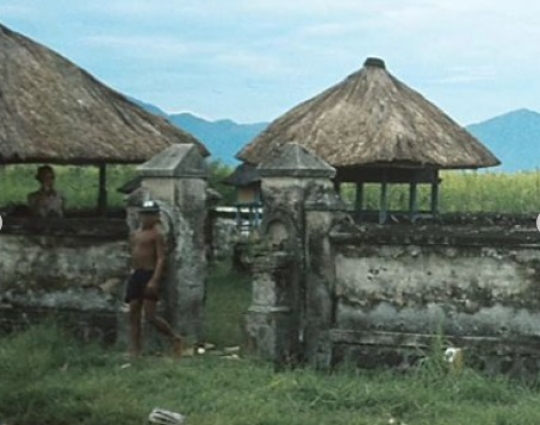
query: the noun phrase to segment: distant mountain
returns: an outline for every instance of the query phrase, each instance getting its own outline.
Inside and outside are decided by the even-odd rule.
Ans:
[[[204,143],[211,153],[211,160],[217,159],[228,165],[234,166],[239,163],[234,157],[243,147],[267,127],[268,123],[240,124],[228,119],[213,121],[206,120],[189,113],[167,114],[156,106],[133,98],[128,98],[149,112],[167,119],[173,124],[185,131],[191,134]]]
[[[161,117],[168,118],[168,114],[156,106],[149,103],[144,102],[134,98],[127,96],[128,99],[141,107],[147,111],[153,114]]]
[[[174,124],[195,136],[205,144],[215,158],[219,159],[225,163],[231,165],[239,163],[233,158],[242,148],[267,127],[268,123],[240,124],[230,120],[209,121],[193,115],[189,113],[181,113],[169,115],[169,120]]]
[[[540,113],[525,109],[520,109],[479,123],[470,125],[465,128],[469,131],[491,150],[502,162],[501,166],[487,169],[487,170],[511,172],[526,170],[540,169]],[[171,123],[192,134],[204,143],[212,154],[212,159],[218,159],[229,165],[235,165],[239,163],[234,157],[242,148],[265,129],[270,123],[240,124],[227,119],[215,121],[206,120],[189,113],[167,114],[158,107],[135,99],[130,99],[150,112],[168,119]]]
[[[502,165],[492,169],[496,171],[505,171],[510,172],[540,169],[540,113],[525,109],[519,109],[477,124],[470,125],[466,128],[490,149],[501,161]]]

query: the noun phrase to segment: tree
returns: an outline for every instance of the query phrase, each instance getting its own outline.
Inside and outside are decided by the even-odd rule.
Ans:
[[[208,181],[209,187],[220,193],[223,198],[219,203],[221,205],[225,205],[229,206],[234,205],[236,198],[236,191],[234,187],[221,183],[235,170],[218,159],[210,162],[208,167],[209,169],[209,179]]]

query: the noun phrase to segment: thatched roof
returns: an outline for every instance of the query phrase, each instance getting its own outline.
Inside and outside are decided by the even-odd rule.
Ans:
[[[119,93],[102,84],[89,74],[58,54],[0,24],[0,163],[42,162],[59,163],[139,163],[147,160],[174,143],[196,143],[205,157],[209,154],[206,148],[192,136],[174,126],[164,119],[150,114]]]
[[[246,163],[242,163],[234,170],[235,171],[222,181],[223,184],[238,187],[243,187],[260,182],[261,178],[258,171],[256,166]]]
[[[253,164],[258,164],[287,142],[297,142],[310,149],[334,167],[381,166],[433,166],[437,168],[479,168],[499,165],[500,161],[474,137],[421,95],[398,80],[387,71],[382,60],[369,58],[362,69],[319,95],[297,106],[276,120],[263,132],[237,154],[238,159]]]

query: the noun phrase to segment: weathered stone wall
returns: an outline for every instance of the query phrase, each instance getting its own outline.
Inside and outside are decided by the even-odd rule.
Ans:
[[[333,332],[331,338],[339,348],[337,357],[353,358],[356,350],[356,361],[373,362],[374,348],[394,344],[394,353],[407,344],[415,345],[409,340],[413,336],[441,334],[458,344],[468,345],[483,340],[490,355],[499,356],[525,352],[538,360],[540,352],[534,348],[540,333],[540,247],[537,230],[531,226],[493,226],[481,228],[473,226],[368,226],[354,229],[336,230],[329,237],[332,245],[335,271]],[[403,358],[396,356],[396,363],[402,362]],[[370,361],[367,348],[372,346]]]
[[[230,260],[233,255],[235,243],[240,239],[240,231],[234,219],[216,218],[213,224],[212,233],[213,240],[211,249],[213,249],[213,258],[217,261]]]
[[[259,257],[255,260],[252,304],[247,314],[246,339],[251,349],[266,358],[283,362],[284,355],[300,347],[302,357],[315,366],[328,367],[344,360],[363,366],[407,366],[426,355],[432,345],[441,336],[445,344],[467,349],[467,359],[476,359],[491,371],[521,370],[536,373],[540,370],[540,238],[535,226],[535,217],[511,217],[500,214],[456,214],[426,218],[412,224],[408,218],[393,215],[388,225],[367,224],[364,217],[350,215],[332,186],[335,170],[311,152],[295,143],[288,143],[259,167],[264,207]],[[283,254],[293,266],[284,274],[276,264],[260,259]],[[363,219],[359,226],[354,220]]]
[[[159,201],[165,217],[166,231],[170,239],[171,246],[167,261],[165,278],[162,284],[165,292],[165,300],[161,305],[164,314],[176,330],[194,341],[199,342],[204,340],[204,311],[207,271],[207,249],[205,235],[207,212],[206,180],[198,176],[186,176],[176,179],[158,176],[145,176],[142,183],[143,187],[149,191],[151,198]]]
[[[128,259],[127,228],[123,220],[39,220],[27,221],[7,218],[0,235],[0,328],[2,332],[10,332],[40,321],[47,317],[59,319],[83,338],[112,343],[117,338],[116,316],[120,298],[124,288],[123,282],[129,269]]]
[[[452,229],[433,226],[424,228],[409,227],[408,231],[385,239],[390,230],[381,231],[373,230],[369,236],[359,233],[353,245],[351,239],[354,235],[333,237],[336,276],[335,289],[338,300],[336,322],[338,327],[422,333],[435,332],[439,329],[452,335],[467,335],[498,336],[510,334],[521,335],[533,335],[540,332],[540,245],[530,244],[537,236],[536,230],[516,231],[496,227],[479,232],[473,228],[456,227]]]
[[[0,235],[0,291],[53,290],[61,290],[85,286],[98,285],[113,277],[119,278],[127,273],[126,256],[127,251],[126,240],[120,241],[99,241],[70,237],[39,236],[29,235]]]

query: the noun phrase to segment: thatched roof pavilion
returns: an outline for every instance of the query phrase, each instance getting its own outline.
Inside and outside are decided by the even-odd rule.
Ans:
[[[260,177],[256,166],[248,163],[242,163],[237,167],[233,173],[223,180],[223,184],[231,186],[240,187],[247,187],[251,185],[256,184],[260,181]]]
[[[260,188],[261,180],[259,173],[256,166],[248,163],[241,163],[234,171],[222,181],[223,184],[236,187],[237,226],[242,227],[242,209],[248,209],[248,220],[250,227],[257,227],[259,223],[259,209],[262,205]]]
[[[255,165],[272,155],[283,145],[290,142],[296,142],[311,150],[337,170],[336,182],[354,182],[360,185],[357,203],[361,209],[361,185],[365,183],[381,183],[385,193],[387,183],[432,183],[436,193],[439,181],[437,169],[474,169],[499,165],[500,161],[474,137],[437,107],[389,73],[382,59],[368,58],[363,68],[327,90],[295,107],[277,119],[263,132],[237,154],[237,158],[247,163]],[[381,210],[385,208],[386,193],[381,198]],[[410,206],[414,210],[414,199]],[[434,192],[434,203],[437,196]]]
[[[193,143],[199,146],[202,154],[208,156],[207,148],[191,135],[179,129],[164,119],[149,113],[130,101],[124,96],[99,82],[91,75],[60,55],[20,34],[13,31],[0,24],[0,132],[0,164],[31,163],[79,164],[98,165],[103,170],[106,163],[124,164],[144,162],[174,143]]]

